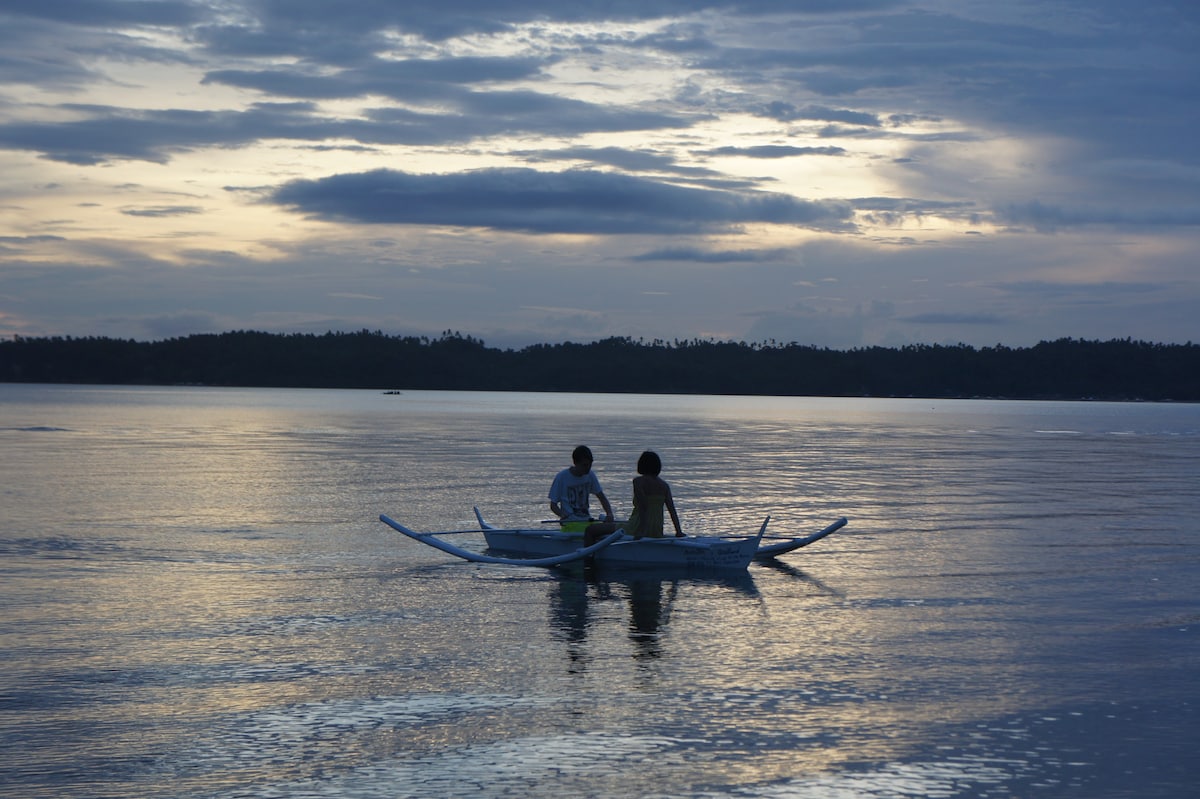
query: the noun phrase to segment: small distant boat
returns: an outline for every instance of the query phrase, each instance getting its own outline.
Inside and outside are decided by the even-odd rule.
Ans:
[[[476,531],[450,531],[438,533],[419,533],[382,514],[379,519],[390,527],[415,540],[470,562],[546,567],[555,566],[590,558],[598,565],[627,568],[714,571],[742,571],[755,559],[767,560],[810,544],[844,527],[848,522],[844,517],[812,535],[797,538],[787,537],[765,546],[763,542],[770,516],[765,519],[756,534],[745,536],[695,536],[652,538],[634,538],[619,529],[590,546],[584,548],[581,534],[562,531],[556,528],[504,528],[488,523],[475,507],[480,529]],[[483,533],[487,546],[487,554],[452,545],[441,537],[470,532]]]

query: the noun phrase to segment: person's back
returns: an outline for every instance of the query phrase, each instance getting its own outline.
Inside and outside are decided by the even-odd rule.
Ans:
[[[664,507],[669,512],[676,532],[676,536],[683,536],[671,493],[670,485],[658,476],[661,471],[661,460],[655,452],[646,451],[639,459],[637,469],[640,476],[633,479],[633,510],[626,525],[625,531],[636,538],[648,537],[661,538],[664,534]]]

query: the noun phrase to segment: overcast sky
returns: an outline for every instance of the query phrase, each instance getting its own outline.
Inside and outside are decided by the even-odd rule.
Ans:
[[[502,348],[609,337],[795,342],[836,348],[923,343],[1024,346],[1061,337],[1200,343],[1200,3],[1190,0],[758,0],[710,6],[702,0],[196,0],[0,0],[0,336],[107,336],[148,340],[232,330],[311,332],[371,330],[434,337],[450,329]]]

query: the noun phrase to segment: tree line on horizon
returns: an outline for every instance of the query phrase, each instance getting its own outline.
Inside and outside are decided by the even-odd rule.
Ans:
[[[1200,401],[1200,345],[1151,343],[1127,339],[1093,341],[1065,338],[1024,348],[953,345],[914,345],[836,350],[796,344],[731,342],[707,340],[646,341],[617,337],[586,343],[537,344],[519,350],[490,348],[476,338],[448,330],[437,338],[392,335],[363,330],[320,334],[277,334],[249,331],[194,335],[150,342],[100,337],[15,337],[0,341],[0,382],[322,388],[471,390],[738,395],[1137,400],[1158,401]]]

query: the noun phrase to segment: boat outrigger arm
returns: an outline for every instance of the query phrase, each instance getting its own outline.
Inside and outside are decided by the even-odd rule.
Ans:
[[[822,530],[808,536],[790,539],[774,544],[760,545],[754,556],[756,560],[768,560],[782,554],[793,551],[823,538],[842,528],[849,522],[844,516]]]
[[[438,538],[432,533],[419,533],[406,527],[386,515],[380,514],[380,520],[397,531],[413,539],[465,560],[480,563],[509,565],[549,567],[583,559],[604,549],[624,536],[624,529],[619,529],[592,545],[559,555],[540,558],[508,558],[483,554],[467,550],[448,543]]]

